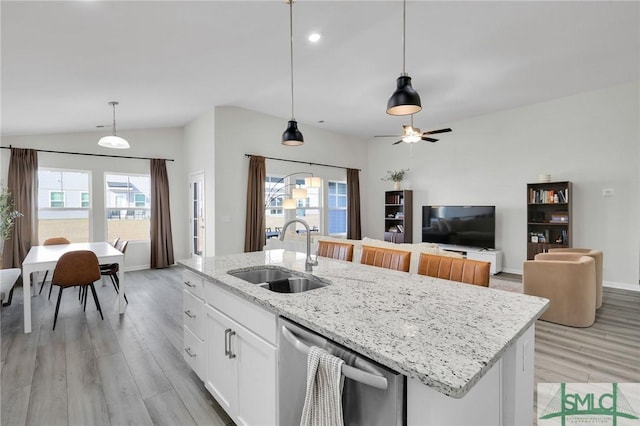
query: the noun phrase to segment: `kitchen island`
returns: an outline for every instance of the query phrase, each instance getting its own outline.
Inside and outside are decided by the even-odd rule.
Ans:
[[[304,274],[305,254],[278,250],[266,251],[209,258],[178,261],[181,265],[204,279],[204,285],[228,292],[269,312],[289,319],[377,362],[407,376],[408,423],[428,415],[436,425],[442,418],[431,404],[419,404],[427,399],[440,406],[480,409],[471,405],[482,404],[488,391],[502,394],[489,404],[498,408],[500,423],[510,424],[524,418],[529,424],[533,416],[533,330],[535,321],[546,309],[548,301],[544,299],[331,259],[321,258],[312,275],[328,282],[332,285],[306,292],[291,294],[275,293],[228,274],[232,271],[262,267],[284,268]]]

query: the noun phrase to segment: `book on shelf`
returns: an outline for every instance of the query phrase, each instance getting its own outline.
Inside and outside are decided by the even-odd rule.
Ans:
[[[387,194],[386,197],[386,204],[394,204],[399,205],[403,204],[403,197],[399,194]]]
[[[556,189],[542,190],[544,189],[537,190],[530,187],[529,194],[529,203],[534,204],[545,204],[568,203],[568,188],[562,189]]]
[[[398,231],[398,232],[403,233],[404,231],[404,226],[399,224],[400,225],[396,225],[396,227]]]

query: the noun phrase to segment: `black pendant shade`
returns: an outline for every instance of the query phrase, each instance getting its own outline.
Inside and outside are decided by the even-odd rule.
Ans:
[[[401,75],[397,80],[397,87],[395,91],[389,99],[387,103],[387,114],[394,115],[408,115],[417,113],[422,110],[420,96],[413,88],[411,84],[411,78],[407,75]]]
[[[282,136],[282,144],[288,146],[296,146],[303,145],[304,141],[302,133],[298,129],[297,125],[297,121],[293,120],[288,121],[288,126]]]

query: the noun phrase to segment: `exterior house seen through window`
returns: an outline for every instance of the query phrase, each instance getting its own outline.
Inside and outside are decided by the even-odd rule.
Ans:
[[[54,237],[65,237],[72,242],[88,242],[90,237],[90,187],[91,175],[89,171],[39,168],[38,173],[38,228],[39,244],[43,244],[46,239]]]
[[[107,226],[107,240],[111,241],[118,237],[124,240],[133,241],[150,240],[150,175],[136,175],[114,174],[105,174],[105,199]]]
[[[341,235],[347,233],[347,187],[346,182],[336,182],[330,181],[328,184],[328,235]]]

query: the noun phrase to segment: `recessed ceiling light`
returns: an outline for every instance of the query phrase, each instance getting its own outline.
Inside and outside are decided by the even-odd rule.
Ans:
[[[321,34],[319,33],[313,33],[308,36],[308,40],[313,43],[314,43],[318,42],[321,38]]]

